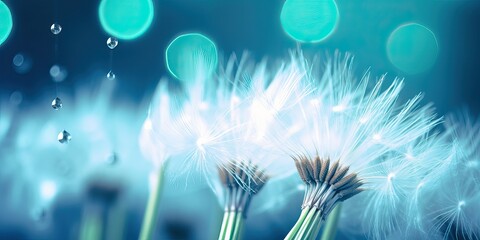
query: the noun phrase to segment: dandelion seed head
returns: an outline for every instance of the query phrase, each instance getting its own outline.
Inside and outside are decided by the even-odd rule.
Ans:
[[[435,116],[430,105],[419,107],[420,96],[416,96],[401,106],[397,100],[403,85],[402,81],[396,80],[383,91],[383,76],[373,87],[369,87],[369,75],[365,74],[360,80],[355,79],[350,56],[342,57],[337,54],[333,60],[329,60],[319,76],[312,74],[315,70],[309,70],[305,79],[315,84],[316,89],[299,103],[300,109],[294,112],[291,117],[294,121],[302,123],[303,128],[299,134],[294,134],[286,145],[295,153],[303,153],[309,156],[318,155],[325,158],[338,159],[343,163],[360,173],[381,156],[413,141],[432,129],[439,121]],[[303,69],[315,69],[311,65],[305,64]],[[376,121],[371,121],[373,116]]]
[[[165,81],[161,82],[153,98],[151,108],[148,119],[152,122],[152,130],[149,135],[144,127],[140,142],[148,149],[147,154],[150,159],[161,159],[155,161],[175,161],[175,164],[169,164],[170,169],[176,169],[176,178],[196,172],[200,172],[208,181],[212,182],[211,173],[217,172],[218,167],[227,169],[231,166],[257,166],[269,176],[274,176],[278,173],[284,173],[284,161],[274,161],[280,158],[280,151],[273,148],[269,137],[280,133],[280,129],[287,131],[287,126],[279,126],[279,119],[283,118],[285,109],[291,109],[295,104],[308,90],[299,83],[303,75],[295,61],[285,62],[272,71],[267,71],[264,63],[254,64],[243,58],[238,63],[234,56],[210,78],[199,81],[183,82],[181,93],[169,91]],[[161,146],[162,153],[153,147],[157,145]],[[213,189],[217,189],[214,183],[210,183]],[[245,174],[254,174],[247,170]]]
[[[205,102],[200,102],[198,106],[200,110],[208,110],[209,106],[209,104]]]
[[[395,173],[389,173],[387,177],[387,179],[389,182],[392,181],[395,176]]]
[[[412,154],[408,153],[406,153],[405,156],[406,159],[410,160],[414,160],[415,158]]]
[[[232,101],[231,99],[232,104],[237,105],[241,103],[241,99],[237,96],[233,95],[232,97]]]
[[[345,105],[341,104],[338,105],[332,107],[332,109],[333,112],[341,112],[345,111],[346,107]]]
[[[444,134],[448,141],[452,143],[452,150],[447,154],[448,156],[442,163],[437,165],[434,171],[435,181],[430,181],[423,191],[422,197],[423,202],[418,202],[419,210],[424,213],[426,217],[421,225],[424,231],[430,233],[442,236],[445,239],[451,238],[460,239],[478,239],[480,228],[479,222],[480,216],[477,211],[480,206],[480,192],[478,172],[471,167],[470,162],[478,158],[479,154],[478,150],[480,131],[480,123],[471,120],[473,119],[465,112],[458,115],[451,115],[446,118],[445,126],[446,130]]]
[[[361,124],[364,124],[368,122],[369,121],[369,117],[364,116],[360,118],[359,121]]]
[[[318,99],[311,99],[310,102],[311,105],[314,106],[318,106],[320,104],[320,100]]]
[[[150,119],[146,119],[146,121],[144,123],[143,128],[144,130],[149,131],[153,130],[152,121]]]
[[[208,139],[205,137],[199,137],[196,142],[197,147],[202,150],[205,151],[205,147],[204,149],[205,145],[207,145],[209,143]]]

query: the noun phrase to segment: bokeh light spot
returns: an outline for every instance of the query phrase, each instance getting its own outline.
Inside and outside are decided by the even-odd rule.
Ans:
[[[57,191],[57,187],[56,183],[50,180],[46,180],[42,182],[40,188],[42,199],[46,200],[50,200],[56,195]]]
[[[438,44],[434,33],[425,26],[415,23],[409,23],[400,26],[393,31],[388,38],[387,47],[387,55],[391,63],[400,70],[408,74],[416,74],[424,72],[433,66],[436,60],[438,53]]]
[[[4,2],[0,1],[0,46],[4,42],[5,42],[9,35],[11,31],[13,26],[13,22],[11,13],[8,7]]]
[[[283,29],[288,35],[297,41],[304,42],[319,42],[329,37],[334,31],[338,22],[339,14],[336,2],[333,0],[287,0],[284,4],[282,9],[280,18]]]
[[[218,60],[218,55],[216,47],[213,41],[201,34],[195,33],[190,33],[188,34],[180,35],[170,43],[166,50],[166,62],[168,70],[173,76],[182,81],[192,81],[200,75],[203,77],[207,77],[213,73],[217,66]]]
[[[104,30],[109,34],[117,38],[122,39],[129,40],[137,38],[143,34],[150,26],[153,20],[154,14],[154,8],[152,0],[102,0],[99,6],[99,19]]]

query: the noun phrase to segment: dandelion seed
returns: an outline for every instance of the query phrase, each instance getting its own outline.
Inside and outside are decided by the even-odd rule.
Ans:
[[[346,107],[347,106],[341,105],[337,105],[333,107],[332,106],[332,111],[335,112],[340,112],[345,111]]]
[[[382,92],[383,77],[370,91],[367,87],[368,74],[355,86],[348,56],[343,59],[336,59],[328,63],[321,77],[317,89],[300,103],[300,108],[305,110],[303,115],[298,115],[297,120],[303,123],[304,128],[301,133],[284,143],[297,165],[298,173],[307,186],[301,216],[285,239],[302,238],[315,238],[318,233],[318,227],[327,217],[330,212],[337,204],[358,194],[363,200],[361,206],[356,207],[356,212],[365,208],[365,213],[374,209],[382,209],[373,221],[371,231],[375,237],[381,238],[396,230],[394,226],[401,221],[392,215],[398,204],[402,204],[401,198],[409,191],[412,181],[405,177],[410,173],[417,174],[406,161],[400,165],[395,164],[395,159],[404,158],[404,154],[396,156],[399,149],[414,142],[432,129],[438,122],[430,106],[418,107],[419,95],[399,108],[396,102],[403,84],[399,81],[395,81]],[[336,179],[337,174],[341,173],[338,179],[341,183],[343,176],[352,188],[341,189],[349,192],[341,193],[328,189],[331,184],[315,186],[320,182],[315,177],[320,173],[319,179]],[[320,98],[322,105],[312,106],[310,100]],[[310,200],[321,199],[311,207]],[[389,218],[386,224],[379,222],[383,219]],[[312,74],[309,81],[317,82]],[[375,121],[370,121],[369,116],[374,116]],[[364,188],[370,190],[362,193]],[[381,229],[377,226],[388,226]],[[358,215],[365,214],[359,211]]]
[[[260,63],[251,69],[243,66],[244,57],[236,69],[228,67],[233,63],[228,62],[224,72],[204,81],[183,81],[183,91],[178,94],[166,91],[167,87],[164,83],[158,89],[142,133],[141,144],[149,155],[156,154],[150,158],[160,161],[175,161],[176,177],[196,171],[204,174],[211,186],[219,186],[218,181],[209,177],[212,171],[219,172],[221,191],[215,191],[225,205],[225,216],[220,235],[238,236],[240,228],[232,222],[241,224],[246,216],[249,204],[254,195],[259,191],[269,178],[281,173],[279,166],[287,165],[282,162],[274,162],[281,151],[272,147],[273,143],[268,143],[269,136],[276,135],[279,128],[279,121],[288,109],[293,109],[295,104],[310,90],[300,82],[304,74],[298,64],[297,59],[282,65],[272,73],[265,71],[265,63]],[[188,73],[194,80],[196,75],[205,73],[202,69]],[[238,200],[233,202],[233,197]]]

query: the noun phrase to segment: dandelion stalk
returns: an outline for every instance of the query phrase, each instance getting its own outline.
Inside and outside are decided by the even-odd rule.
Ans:
[[[123,239],[125,222],[125,208],[120,204],[116,204],[118,205],[114,206],[109,210],[107,218],[106,237],[106,239],[111,240],[116,239],[114,240],[119,240]]]
[[[310,209],[299,230],[296,236],[295,235],[295,239],[306,239],[308,229],[309,229],[311,224],[313,223],[312,218],[313,218],[315,214],[315,210],[314,209]]]
[[[347,175],[349,168],[341,166],[338,161],[331,165],[329,158],[325,160],[318,157],[311,159],[305,156],[294,157],[295,164],[301,178],[307,186],[302,207],[302,212],[297,222],[286,237],[285,240],[292,240],[315,239],[322,223],[327,217],[335,206],[339,203],[363,191],[364,190],[360,188],[363,184],[354,172]],[[331,232],[328,236],[332,236]]]
[[[142,226],[139,239],[142,240],[149,240],[153,239],[153,233],[156,222],[159,205],[159,200],[161,195],[162,189],[163,184],[164,170],[166,166],[164,166],[158,170],[155,176],[156,177],[150,192],[150,194],[147,206],[145,212]]]
[[[225,211],[219,235],[219,240],[235,240],[240,239],[244,222],[246,217],[246,213],[253,195],[257,193],[263,186],[268,179],[268,177],[254,165],[241,163],[237,165],[233,163],[227,165],[227,167],[218,167],[220,179],[224,187],[225,199]]]
[[[314,219],[314,221],[312,225],[311,231],[308,232],[309,236],[311,236],[310,239],[316,239],[321,226],[322,220],[323,220],[319,210],[317,213]]]
[[[239,212],[236,217],[235,220],[234,230],[232,239],[241,239],[241,235],[244,221],[243,214],[242,212]]]
[[[80,240],[100,240],[102,235],[102,219],[100,211],[97,210],[99,209],[91,209],[93,208],[87,206],[85,210],[84,211],[82,225],[81,224]]]
[[[104,180],[95,180],[88,185],[86,193],[87,200],[85,204],[84,211],[82,219],[80,235],[80,240],[99,240],[105,238],[109,231],[108,227],[109,223],[108,215],[112,212],[112,207],[117,201],[119,197],[121,189],[116,183],[107,182]]]
[[[225,238],[225,234],[227,227],[229,217],[230,213],[229,211],[225,211],[224,213],[224,217],[223,218],[220,232],[219,237],[219,239],[223,239]]]
[[[285,240],[290,240],[294,239],[294,238],[297,234],[303,224],[304,221],[306,217],[307,216],[310,209],[306,208],[304,208],[301,213],[300,217],[299,218],[292,229],[291,230],[285,238]]]
[[[235,226],[236,218],[238,214],[235,212],[231,212],[229,215],[228,219],[228,223],[225,231],[225,235],[224,239],[234,239],[233,236],[234,236]]]
[[[322,234],[321,240],[334,240],[337,229],[338,221],[340,216],[341,210],[341,203],[334,208],[334,209],[330,215],[328,216],[324,230]]]

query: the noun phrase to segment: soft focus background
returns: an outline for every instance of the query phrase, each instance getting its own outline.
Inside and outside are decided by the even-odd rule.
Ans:
[[[151,27],[141,36],[132,40],[120,40],[114,51],[112,68],[117,79],[107,81],[105,75],[110,69],[110,52],[105,43],[109,35],[103,30],[98,17],[99,1],[3,0],[13,14],[13,29],[9,37],[0,47],[0,187],[2,194],[0,201],[0,239],[74,239],[78,232],[83,207],[89,200],[86,193],[90,182],[106,182],[109,187],[119,190],[119,204],[124,211],[124,239],[137,239],[147,198],[149,163],[138,154],[137,134],[146,115],[148,103],[161,77],[169,76],[165,66],[165,50],[169,42],[183,32],[202,32],[216,43],[221,55],[240,54],[248,50],[256,60],[288,58],[288,50],[297,48],[298,44],[284,32],[280,23],[280,17],[283,1],[233,0],[154,0],[155,15]],[[327,40],[313,44],[299,44],[304,51],[331,56],[337,50],[355,55],[356,72],[361,76],[368,68],[375,77],[388,72],[388,78],[405,77],[406,85],[403,98],[410,97],[419,92],[425,92],[424,102],[434,102],[440,116],[467,107],[475,117],[480,113],[479,77],[480,61],[480,2],[475,0],[364,0],[360,1],[338,0],[339,21],[335,31]],[[222,210],[210,189],[206,186],[192,187],[172,185],[167,187],[162,201],[157,231],[160,239],[214,239],[220,223]],[[433,66],[420,74],[409,74],[397,69],[389,60],[386,52],[388,36],[399,26],[412,21],[428,27],[435,34],[438,44],[438,56]],[[271,196],[279,201],[269,205],[263,204],[261,198],[251,206],[266,211],[252,211],[246,224],[245,239],[282,239],[296,220],[302,196],[301,192],[290,189],[288,196]],[[54,63],[63,67],[66,78],[60,83],[53,82],[49,72]],[[62,145],[56,142],[57,133],[64,128],[72,133],[72,144]],[[55,58],[55,38],[49,27],[56,21],[64,28],[58,36],[58,50]],[[49,103],[58,95],[64,102],[64,108],[54,113]],[[71,181],[74,187],[62,191],[61,183]],[[112,175],[109,180],[99,179],[96,175],[106,176],[105,171]],[[265,191],[260,194],[267,195],[273,191]],[[124,150],[130,144],[133,150]],[[20,54],[24,61],[18,63]],[[107,162],[99,167],[96,163]],[[347,237],[340,234],[336,238]]]

